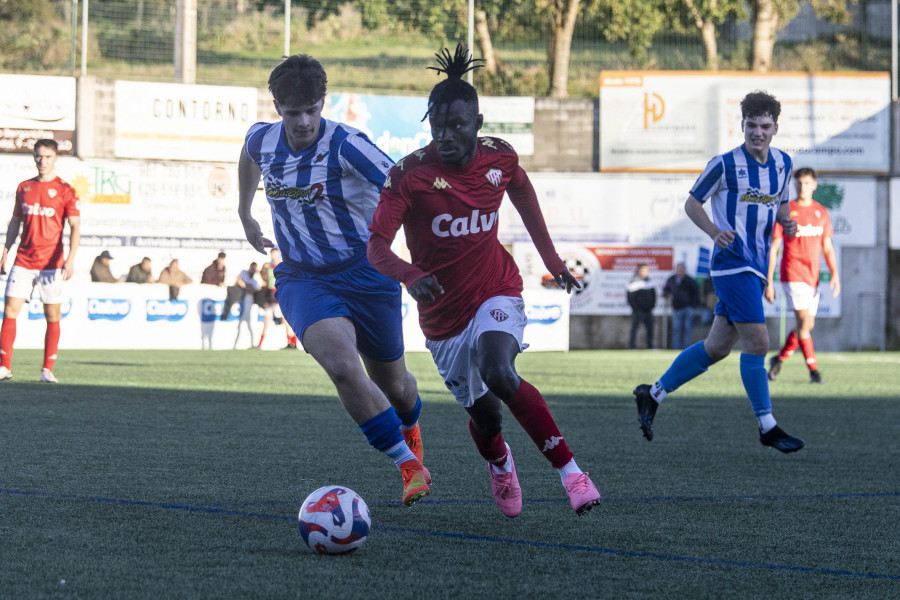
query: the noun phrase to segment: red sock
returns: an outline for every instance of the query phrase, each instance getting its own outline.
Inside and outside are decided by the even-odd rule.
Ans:
[[[796,333],[796,331],[792,330],[789,335],[779,355],[779,360],[783,361],[790,357],[797,349],[800,345],[800,341]]]
[[[478,433],[474,426],[474,422],[470,419],[469,424],[469,428],[471,436],[474,441],[480,455],[489,462],[497,464],[498,463],[502,464],[505,460],[507,455],[507,450],[504,439],[501,432],[491,438],[487,438]]]
[[[13,351],[13,346],[16,335],[16,319],[8,318],[3,318],[2,330],[0,330],[0,365],[5,367],[11,370],[11,362]]]
[[[573,458],[573,454],[569,449],[544,399],[538,390],[523,379],[519,388],[507,404],[512,414],[551,463],[553,467],[558,469],[564,466]]]
[[[262,344],[265,337],[265,334],[261,334],[257,347],[261,347]]]
[[[53,371],[52,370],[57,357],[60,334],[60,326],[59,322],[48,322],[45,335],[44,348],[44,363],[43,368]]]
[[[289,337],[289,343],[295,345],[295,347],[298,343],[298,337],[295,335],[293,335]]]
[[[817,360],[815,354],[813,342],[811,337],[799,340],[800,347],[805,358],[808,367],[810,371],[817,370]]]

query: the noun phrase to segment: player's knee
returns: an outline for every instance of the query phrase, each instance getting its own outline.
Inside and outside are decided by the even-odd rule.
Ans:
[[[502,364],[491,364],[489,365],[484,365],[481,370],[481,376],[490,391],[502,399],[509,399],[514,395],[520,384],[521,380],[513,369],[512,365]]]

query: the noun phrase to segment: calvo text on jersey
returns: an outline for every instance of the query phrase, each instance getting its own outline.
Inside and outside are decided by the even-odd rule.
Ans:
[[[435,217],[432,221],[432,232],[439,237],[456,237],[490,231],[496,223],[498,215],[496,211],[486,214],[481,214],[479,210],[475,208],[469,217],[459,217],[455,218],[451,215],[447,213],[441,214]]]

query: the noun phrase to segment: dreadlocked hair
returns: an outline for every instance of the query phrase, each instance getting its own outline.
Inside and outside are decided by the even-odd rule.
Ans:
[[[474,59],[467,49],[459,43],[452,56],[447,48],[436,54],[438,66],[429,66],[428,69],[448,75],[446,79],[433,87],[428,99],[428,109],[423,117],[423,121],[431,115],[437,106],[451,103],[457,99],[478,104],[478,96],[474,87],[461,78],[468,72],[483,67],[483,59]]]

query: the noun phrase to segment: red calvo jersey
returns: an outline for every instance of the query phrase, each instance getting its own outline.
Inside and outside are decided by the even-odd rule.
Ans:
[[[413,265],[434,276],[446,292],[433,303],[418,303],[420,322],[425,337],[432,340],[446,339],[460,333],[473,318],[479,306],[488,299],[501,295],[521,297],[522,280],[514,260],[498,241],[498,222],[499,210],[507,185],[520,183],[514,179],[519,172],[518,156],[509,144],[497,138],[478,137],[476,156],[464,166],[449,165],[442,162],[433,142],[396,163],[386,180],[370,230],[390,240],[402,223]]]
[[[66,218],[72,216],[80,216],[79,204],[74,189],[71,185],[58,177],[48,182],[40,182],[37,178],[21,182],[17,189],[13,216],[21,219],[23,224],[22,233],[14,265],[24,268],[40,270],[59,269],[64,265],[63,230]]]
[[[825,238],[833,238],[833,231],[829,213],[823,205],[813,200],[811,205],[803,207],[796,201],[790,201],[790,217],[798,224],[797,235],[791,238],[784,237],[781,225],[776,223],[773,232],[773,239],[783,238],[783,251],[780,272],[781,282],[790,282],[805,283],[814,287],[819,284],[820,264],[820,257]]]

